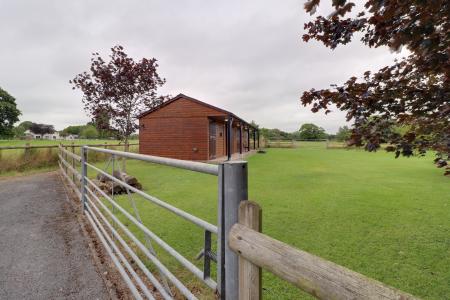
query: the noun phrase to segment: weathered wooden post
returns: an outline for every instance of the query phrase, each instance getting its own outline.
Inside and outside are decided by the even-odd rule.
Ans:
[[[27,160],[30,155],[30,143],[26,143],[25,146],[24,155],[26,158]]]
[[[238,300],[239,280],[238,255],[228,247],[228,237],[231,227],[238,222],[238,214],[240,202],[248,199],[248,177],[247,162],[243,161],[228,161],[223,163],[219,167],[219,207],[218,222],[219,226],[218,235],[218,270],[217,274],[218,278],[218,290],[221,299],[232,300]]]
[[[81,156],[82,162],[81,160],[82,168],[81,188],[82,200],[83,209],[84,213],[86,209],[86,204],[87,182],[86,178],[87,176],[87,164],[86,166],[87,160],[87,150],[86,146],[83,146],[81,149]]]
[[[73,155],[72,157],[72,161],[71,165],[73,169],[72,172],[72,180],[75,184],[76,183],[74,170],[76,169],[75,163],[75,159]],[[71,145],[72,154],[76,155],[75,154],[75,149],[74,142],[72,142]]]
[[[62,156],[66,162],[67,163],[68,163],[68,157],[67,153],[68,149],[67,145],[63,145],[65,151],[64,152]],[[64,165],[65,171],[67,175],[69,175],[68,170],[67,164],[65,164]]]
[[[239,300],[261,300],[262,292],[261,268],[240,256],[239,257]],[[256,202],[250,201],[244,201],[240,203],[239,210],[239,224],[243,225],[260,233],[262,229],[262,215],[260,206]]]

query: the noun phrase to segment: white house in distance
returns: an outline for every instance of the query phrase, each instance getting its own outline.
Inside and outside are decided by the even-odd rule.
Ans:
[[[50,133],[44,134],[36,134],[29,130],[27,130],[25,131],[25,135],[27,138],[34,139],[42,139],[53,140],[57,140],[61,139],[59,132]]]
[[[75,140],[79,138],[79,136],[74,134],[70,134],[68,135],[63,139],[68,140]]]

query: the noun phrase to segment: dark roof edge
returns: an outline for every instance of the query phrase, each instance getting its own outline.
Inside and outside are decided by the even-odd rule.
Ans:
[[[229,115],[245,123],[249,126],[255,128],[254,126],[253,126],[249,123],[236,115],[226,110],[207,103],[180,93],[176,96],[165,102],[145,112],[144,112],[137,116],[138,120],[139,119],[163,107],[173,102],[182,98],[195,102],[201,105],[206,106],[215,110],[221,111],[225,114]]]

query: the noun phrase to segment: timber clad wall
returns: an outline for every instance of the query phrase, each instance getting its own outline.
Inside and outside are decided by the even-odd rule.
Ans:
[[[226,127],[225,120],[231,113],[214,107],[195,99],[180,94],[176,97],[154,110],[143,114],[139,119],[139,153],[188,160],[196,160],[205,161],[214,158],[222,157],[226,155]],[[233,153],[239,152],[239,129],[235,125],[243,126],[246,122],[239,119],[233,123],[233,139],[231,143]],[[210,123],[215,124],[216,140],[215,145],[215,156],[210,154],[210,136],[209,138]],[[245,138],[242,142],[246,143]]]
[[[146,133],[140,139],[140,153],[145,154],[189,160],[207,160],[208,154],[208,120],[204,118],[151,118],[151,117],[139,122],[145,125],[145,130],[140,130]]]

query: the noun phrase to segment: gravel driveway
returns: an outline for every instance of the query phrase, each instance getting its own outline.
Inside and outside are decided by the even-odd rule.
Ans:
[[[76,217],[57,172],[52,172],[4,180],[0,180],[0,299],[106,299],[110,298],[103,280],[96,270],[86,239],[83,235]]]

